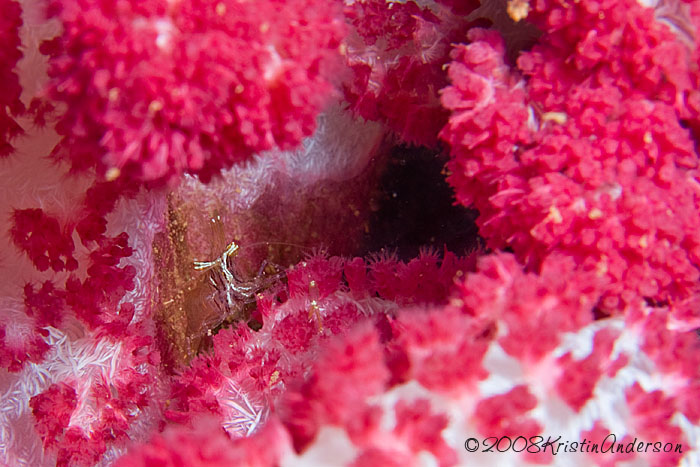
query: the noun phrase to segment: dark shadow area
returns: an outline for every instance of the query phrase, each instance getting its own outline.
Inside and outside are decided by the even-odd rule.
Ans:
[[[395,250],[401,260],[407,261],[417,256],[421,247],[431,246],[441,251],[444,245],[451,251],[459,255],[467,254],[482,244],[475,221],[478,212],[454,204],[453,189],[445,182],[444,167],[447,158],[436,154],[436,151],[420,147],[395,146],[392,151],[387,166],[376,195],[368,233],[365,242],[365,254],[384,250]]]

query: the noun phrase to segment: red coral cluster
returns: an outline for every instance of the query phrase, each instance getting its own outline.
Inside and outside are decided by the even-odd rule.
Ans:
[[[199,357],[176,379],[166,413],[170,420],[184,422],[201,413],[218,415],[231,434],[239,436],[248,434],[260,424],[268,409],[293,384],[308,371],[313,359],[317,358],[320,346],[324,346],[335,336],[342,335],[356,324],[368,319],[380,330],[390,331],[387,327],[387,317],[397,308],[397,303],[445,304],[449,296],[449,289],[454,280],[474,267],[473,258],[458,258],[447,252],[441,263],[435,254],[427,252],[406,264],[391,258],[375,258],[368,264],[360,258],[348,260],[320,255],[312,256],[288,271],[288,290],[284,293],[269,291],[259,296],[257,301],[263,328],[254,333],[243,323],[234,329],[221,330],[213,339],[213,354]],[[355,354],[346,362],[348,374],[358,355],[356,351],[346,350]],[[328,396],[341,387],[339,382],[327,386]],[[341,355],[328,359],[328,365],[340,363]],[[289,296],[282,304],[276,297]],[[368,383],[361,376],[357,385]],[[322,391],[308,387],[308,391]]]
[[[72,273],[66,281],[65,290],[56,289],[51,282],[46,282],[39,293],[34,293],[32,285],[25,287],[25,300],[29,314],[39,310],[44,324],[50,324],[58,318],[65,300],[77,315],[92,327],[108,322],[109,310],[114,310],[125,292],[133,289],[135,272],[132,266],[119,266],[121,259],[131,256],[132,250],[128,245],[128,235],[124,232],[114,237],[106,236],[106,221],[103,217],[114,208],[118,191],[124,194],[125,190],[106,184],[96,184],[88,190],[84,205],[77,216],[83,218],[77,225],[76,229],[84,244],[93,246],[87,267],[87,278],[81,282],[77,274]],[[68,222],[62,228],[58,220],[48,215],[41,209],[14,210],[13,225],[10,231],[13,240],[17,247],[28,255],[37,270],[44,271],[50,266],[55,272],[76,270],[79,264],[74,255],[75,246],[72,238],[75,222]],[[134,308],[127,303],[121,306],[122,312]],[[119,320],[129,323],[131,316],[121,316]],[[48,317],[52,313],[57,316]]]
[[[310,462],[324,443],[336,442],[335,460],[350,465],[412,461],[422,450],[443,466],[472,460],[460,447],[445,444],[455,434],[545,436],[553,418],[599,443],[615,429],[624,444],[636,438],[686,446],[693,435],[681,419],[696,427],[700,415],[693,395],[698,391],[697,336],[683,331],[697,327],[698,260],[696,155],[691,98],[696,77],[687,40],[660,20],[657,12],[632,2],[581,2],[569,6],[536,1],[530,18],[545,34],[531,51],[522,53],[515,68],[506,62],[504,42],[497,32],[471,29],[468,44],[456,46],[448,73],[453,85],[443,92],[442,103],[452,114],[441,135],[452,147],[451,180],[460,202],[479,208],[481,232],[493,248],[511,247],[516,255],[492,254],[481,259],[478,273],[466,274],[450,304],[425,309],[407,308],[412,299],[424,304],[421,276],[407,273],[392,258],[382,258],[368,268],[358,259],[342,264],[312,259],[290,272],[290,299],[282,305],[267,301],[259,345],[272,349],[267,372],[272,383],[289,387],[276,398],[269,424],[284,423],[296,452],[281,456]],[[388,50],[414,33],[421,9],[408,2],[390,19],[401,22],[388,33],[385,24],[350,15],[368,45],[383,41]],[[402,305],[344,316],[345,331],[325,340],[328,305],[340,298],[334,286],[342,275],[355,304],[361,296]],[[664,451],[650,455],[627,452],[604,459],[592,452],[590,461],[647,460],[653,465],[677,464],[684,454]],[[518,460],[551,463],[554,452],[524,453]],[[237,367],[248,358],[238,339],[230,344]],[[308,369],[285,373],[291,353]],[[382,5],[355,1],[354,9],[383,12]],[[438,271],[429,258],[420,259],[426,270]],[[414,15],[401,15],[403,9],[416,10]]]
[[[1,14],[0,19],[0,41],[3,45],[0,55],[0,80],[3,84],[0,93],[0,158],[7,156],[13,152],[12,139],[24,132],[14,118],[25,110],[20,98],[22,90],[16,70],[17,63],[21,58],[19,30],[22,24],[20,4],[14,0],[1,0],[0,5]]]
[[[36,428],[46,448],[53,449],[58,448],[63,441],[65,428],[69,425],[71,416],[75,409],[77,404],[77,397],[75,389],[67,384],[63,383],[51,385],[48,389],[30,400],[30,406],[37,422]]]
[[[345,42],[347,63],[351,70],[351,77],[344,87],[346,99],[350,102],[351,108],[364,118],[383,122],[405,142],[418,145],[436,145],[438,131],[446,122],[448,112],[439,104],[438,91],[447,84],[441,67],[449,61],[449,43],[462,40],[461,29],[466,23],[460,12],[444,6],[433,5],[433,9],[419,6],[415,1],[399,2],[388,2],[384,0],[364,0],[352,2],[346,7],[345,14],[348,22],[353,26],[352,33]],[[460,7],[463,11],[477,7],[476,1],[466,1]]]
[[[35,318],[30,319],[22,317],[10,320],[11,316],[8,312],[9,310],[5,309],[3,318],[0,324],[0,367],[5,368],[11,372],[19,372],[27,362],[40,362],[45,356],[50,347],[44,339],[46,332],[40,328]]]
[[[315,130],[315,119],[331,90],[329,78],[344,29],[338,6],[332,2],[315,3],[308,0],[251,2],[224,1],[210,2],[195,0],[174,3],[163,0],[110,3],[79,1],[50,1],[49,13],[63,21],[64,33],[41,47],[50,57],[48,98],[66,105],[55,127],[64,138],[54,151],[56,156],[70,161],[76,171],[94,166],[107,180],[120,176],[156,184],[173,181],[184,172],[196,173],[205,180],[233,163],[244,161],[257,152],[275,147],[292,148]]]
[[[90,263],[87,270],[88,277],[82,283],[77,276],[72,275],[66,283],[66,290],[68,294],[68,303],[76,314],[80,318],[93,327],[111,321],[112,325],[117,321],[122,323],[124,327],[130,322],[133,315],[133,305],[129,303],[122,304],[116,312],[117,318],[112,316],[125,292],[131,290],[134,286],[135,269],[131,266],[118,267],[122,258],[131,256],[132,250],[128,245],[128,235],[124,232],[113,238],[105,238],[90,254]],[[108,320],[109,316],[115,321]]]
[[[149,325],[135,319],[135,305],[124,297],[136,285],[136,268],[123,262],[133,254],[127,233],[112,236],[106,235],[106,215],[114,209],[118,197],[129,191],[113,184],[95,184],[89,189],[85,200],[64,223],[38,209],[15,210],[10,235],[18,248],[29,256],[38,271],[52,270],[52,278],[38,286],[30,282],[25,285],[23,309],[2,316],[0,327],[0,365],[11,372],[25,371],[29,362],[35,365],[28,370],[49,373],[56,383],[32,397],[29,402],[46,455],[56,459],[56,465],[85,466],[93,465],[105,456],[108,449],[125,445],[136,422],[143,424],[144,410],[154,410],[154,383],[160,363]],[[73,237],[75,230],[88,251],[75,251]],[[59,329],[64,327],[81,329],[77,335],[69,336]]]
[[[56,288],[52,281],[45,281],[41,287],[35,292],[34,287],[31,283],[25,284],[24,293],[25,298],[24,302],[26,311],[29,316],[35,317],[38,326],[42,327],[46,326],[59,327],[65,307],[65,302],[66,294],[63,290]]]
[[[360,317],[341,334],[315,341],[309,348],[297,349],[296,360],[308,368],[292,376],[284,370],[291,360],[286,352],[277,353],[270,383],[286,387],[267,403],[273,410],[263,429],[254,424],[255,412],[249,413],[248,433],[228,431],[233,437],[247,436],[227,445],[228,455],[244,456],[245,462],[262,462],[265,466],[293,460],[304,463],[323,462],[318,450],[333,442],[335,461],[348,465],[369,465],[382,459],[401,459],[404,466],[427,452],[438,465],[467,465],[479,458],[465,452],[461,443],[450,443],[454,435],[547,437],[552,416],[571,427],[584,426],[594,417],[596,430],[580,429],[580,436],[600,442],[617,427],[626,427],[616,435],[626,444],[634,438],[688,446],[690,433],[674,421],[683,418],[696,425],[700,419],[697,401],[699,371],[697,337],[669,329],[670,309],[652,308],[638,300],[625,317],[594,322],[594,306],[601,293],[594,276],[583,281],[571,263],[562,269],[557,258],[548,259],[542,275],[525,272],[512,255],[498,254],[481,259],[478,272],[467,275],[457,300],[444,307],[398,309]],[[253,388],[231,372],[249,370],[246,354],[262,350],[256,346],[268,341],[266,328],[258,341],[255,333],[223,331],[216,337],[215,355],[195,360],[197,378],[188,372],[183,375],[190,401],[190,416],[200,413],[215,414],[226,428],[253,407],[262,411],[259,399],[246,408],[240,401],[255,399]],[[190,447],[164,446],[158,437],[150,444],[136,449],[126,458],[133,462],[158,456],[186,455]],[[651,459],[653,465],[676,465],[687,451],[650,454],[625,453],[626,460]],[[548,451],[521,453],[518,460],[549,464],[555,457]],[[264,460],[256,448],[264,439],[280,447],[275,457]],[[203,426],[194,418],[194,434]],[[675,364],[671,366],[667,351],[673,352]],[[235,391],[222,391],[220,387],[234,387]],[[214,436],[220,425],[209,428]],[[277,307],[283,313],[288,304]],[[271,426],[276,433],[270,441]]]
[[[697,154],[692,133],[688,130],[689,98],[698,75],[685,42],[672,29],[655,18],[654,10],[629,2],[582,2],[565,8],[554,2],[536,2],[531,19],[546,33],[532,50],[521,54],[514,69],[505,63],[503,41],[493,32],[474,30],[469,32],[470,44],[456,47],[449,73],[453,84],[442,95],[443,104],[453,112],[449,122],[440,135],[451,145],[450,182],[456,189],[458,201],[478,208],[480,232],[493,248],[509,247],[531,268],[537,271],[544,258],[556,251],[572,257],[583,270],[594,270],[609,283],[600,307],[605,313],[617,312],[639,295],[658,303],[686,303],[698,293],[700,256]],[[698,315],[684,314],[688,329],[699,325]]]
[[[157,435],[150,444],[144,445],[117,460],[116,467],[149,467],[154,465],[173,466],[185,465],[195,467],[227,467],[233,465],[245,465],[253,467],[263,467],[275,465],[276,462],[289,447],[289,442],[278,422],[268,423],[254,439],[243,439],[233,442],[222,432],[218,423],[212,419],[203,419],[195,429],[188,429],[181,426],[169,426],[162,435]]]
[[[45,326],[58,326],[64,317],[67,293],[49,279],[36,292],[33,284],[27,282],[24,287],[24,316],[12,318],[10,311],[6,310],[0,325],[0,365],[12,372],[20,371],[27,362],[40,362],[50,347],[44,339],[46,335]],[[14,210],[13,223],[9,233],[15,245],[22,251],[27,254],[38,271],[46,271],[50,267],[55,273],[66,269],[73,271],[79,266],[74,256],[74,246],[69,229],[61,227],[57,219],[49,216],[40,209]]]
[[[15,210],[13,217],[13,225],[10,232],[15,245],[29,256],[37,270],[46,271],[49,267],[56,272],[64,270],[73,271],[79,266],[73,255],[74,245],[69,228],[62,228],[56,218],[49,216],[41,209]]]
[[[135,267],[121,264],[122,259],[131,256],[133,251],[128,244],[128,236],[125,232],[113,237],[107,236],[105,216],[113,210],[118,197],[131,192],[125,184],[113,183],[96,183],[88,190],[83,203],[76,211],[75,218],[82,219],[79,223],[72,219],[61,222],[41,209],[14,210],[9,232],[15,246],[27,255],[36,269],[41,272],[52,270],[54,280],[45,280],[40,288],[29,282],[24,285],[24,316],[14,321],[3,319],[0,325],[0,353],[3,366],[13,372],[20,371],[26,362],[40,362],[50,347],[46,341],[46,326],[59,327],[68,313],[93,329],[98,328],[115,336],[122,336],[134,315],[134,304],[121,301],[126,292],[134,289]],[[87,256],[82,258],[76,254],[73,236],[75,230],[85,245],[91,247]],[[67,278],[59,273],[64,271],[70,272]]]
[[[63,139],[55,151],[78,169],[97,167],[100,177],[120,179],[93,184],[81,205],[61,219],[42,209],[13,210],[10,238],[38,271],[0,319],[0,365],[16,375],[0,410],[0,462],[11,458],[5,450],[8,404],[29,407],[45,458],[60,465],[108,464],[129,449],[116,465],[461,465],[555,463],[565,455],[608,466],[618,462],[674,465],[697,458],[700,420],[700,343],[694,330],[700,327],[700,181],[698,177],[700,1],[658,1],[652,9],[632,0],[531,1],[485,0],[475,13],[475,2],[363,0],[345,3],[345,26],[337,4],[307,0],[250,2],[51,0],[48,14],[62,21],[63,32],[43,48],[51,54],[49,96],[62,114],[56,126]],[[433,145],[438,132],[450,149],[449,177],[459,203],[478,208],[480,232],[492,250],[464,258],[425,250],[408,262],[385,253],[350,259],[314,254],[286,270],[286,277],[257,293],[251,321],[203,331],[200,355],[167,375],[154,342],[153,300],[156,296],[154,232],[165,224],[165,200],[149,234],[136,221],[127,235],[111,215],[144,181],[157,186],[190,171],[205,179],[263,149],[293,146],[313,131],[315,118],[330,90],[329,71],[346,25],[352,31],[340,49],[349,67],[345,96],[355,113],[384,122],[406,142]],[[546,440],[561,434],[564,442],[661,444],[659,451],[560,452],[558,447],[495,454],[490,458],[464,448],[464,440],[491,436]],[[515,50],[513,38],[534,25],[543,33],[529,50]],[[12,46],[8,57],[0,55],[0,76],[10,76],[19,56]],[[17,3],[7,1],[9,15],[9,38],[18,33]],[[493,20],[492,30],[470,27],[468,15]]]
[[[157,355],[153,352],[152,338],[138,335],[138,331],[121,336],[119,341],[95,338],[91,344],[97,347],[95,356],[82,355],[85,361],[77,362],[83,365],[79,380],[54,384],[41,393],[31,398],[29,403],[36,422],[36,428],[42,440],[45,450],[56,455],[56,466],[90,466],[99,461],[109,446],[128,442],[130,426],[140,417],[143,410],[153,403],[154,392],[152,388],[154,375],[149,375],[159,363]],[[111,368],[108,372],[98,370],[100,364],[89,360],[91,357],[108,361]]]

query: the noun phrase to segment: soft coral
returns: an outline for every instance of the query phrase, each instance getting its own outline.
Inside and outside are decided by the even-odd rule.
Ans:
[[[13,0],[1,0],[0,5],[2,12],[0,19],[0,41],[3,45],[0,55],[0,80],[3,84],[0,94],[0,158],[6,157],[14,151],[11,140],[24,132],[14,118],[25,110],[20,98],[22,90],[15,68],[23,53],[19,50],[20,42],[19,31],[22,24],[21,7],[19,3]]]
[[[313,3],[308,0],[251,2],[190,0],[174,4],[163,1],[130,1],[111,4],[75,0],[50,3],[49,11],[63,23],[63,35],[45,44],[41,51],[50,55],[48,96],[55,101],[69,104],[55,127],[64,138],[53,154],[71,162],[76,171],[93,167],[108,180],[120,177],[152,184],[174,182],[184,172],[196,173],[207,180],[222,169],[250,158],[254,153],[275,147],[292,148],[313,132],[316,118],[331,90],[329,79],[344,30],[335,2]]]

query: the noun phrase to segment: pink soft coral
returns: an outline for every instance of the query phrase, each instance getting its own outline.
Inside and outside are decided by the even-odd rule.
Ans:
[[[252,467],[272,467],[278,464],[278,459],[286,452],[290,450],[288,437],[277,420],[272,421],[253,439],[241,439],[233,443],[220,428],[216,421],[211,419],[201,419],[193,430],[178,426],[169,427],[163,434],[156,434],[149,443],[135,449],[117,461],[116,467],[149,467],[155,465],[166,467],[175,467],[185,465],[195,467],[227,467],[233,465],[244,465]]]
[[[49,267],[54,271],[61,271],[65,269],[69,271],[75,270],[78,264],[73,255],[74,245],[68,228],[60,226],[59,221],[55,218],[48,215],[42,209],[24,209],[13,212],[13,225],[10,231],[15,245],[27,254],[38,271],[46,271]]]
[[[37,294],[30,283],[25,287],[25,302],[28,315],[36,314],[41,324],[55,324],[59,321],[66,303],[79,318],[92,327],[108,324],[114,334],[119,334],[128,325],[133,315],[133,305],[126,303],[117,306],[125,293],[134,287],[135,269],[130,265],[120,266],[119,261],[132,255],[133,251],[128,244],[128,236],[125,232],[113,237],[104,236],[106,221],[103,216],[112,209],[115,203],[101,203],[99,209],[94,208],[95,196],[101,201],[99,184],[90,189],[88,197],[76,216],[83,219],[78,225],[77,229],[85,244],[93,246],[85,265],[87,276],[83,281],[75,272],[79,265],[73,254],[75,248],[72,236],[75,220],[62,227],[57,220],[40,209],[14,210],[13,225],[10,232],[16,246],[27,254],[38,271],[46,271],[50,265],[54,272],[74,271],[65,281],[65,288],[56,288],[52,282],[46,282]]]
[[[70,161],[76,170],[95,166],[109,180],[121,174],[127,178],[155,183],[171,182],[184,172],[195,173],[206,179],[234,163],[249,159],[254,153],[275,147],[293,148],[314,131],[316,117],[331,90],[329,75],[344,28],[335,2],[314,3],[308,0],[251,2],[222,1],[214,3],[196,0],[173,3],[164,1],[90,2],[75,0],[50,3],[49,12],[63,21],[64,34],[45,44],[42,50],[50,55],[50,81],[48,96],[56,103],[67,104],[55,127],[64,138],[54,151],[56,156]]]
[[[698,3],[658,2],[653,10],[629,1],[532,2],[528,18],[544,32],[538,43],[512,64],[502,37],[492,31],[470,29],[468,44],[455,45],[449,70],[444,74],[449,42],[462,42],[475,3],[450,0],[412,2],[356,1],[345,6],[352,33],[340,50],[352,68],[346,94],[355,112],[384,122],[407,142],[434,144],[438,127],[451,150],[450,177],[458,202],[479,208],[481,232],[494,251],[465,258],[425,250],[408,262],[385,253],[350,259],[313,253],[250,296],[251,326],[216,314],[190,328],[187,313],[175,314],[185,339],[201,339],[197,355],[187,362],[161,361],[156,343],[155,302],[165,302],[165,279],[212,247],[206,236],[214,206],[231,208],[220,217],[235,224],[252,243],[276,228],[351,245],[355,236],[340,223],[329,230],[306,226],[306,219],[347,207],[342,195],[326,206],[318,199],[338,193],[315,185],[326,178],[348,184],[371,156],[328,146],[324,138],[359,147],[366,130],[372,132],[366,151],[377,142],[380,132],[341,123],[342,129],[308,141],[293,157],[261,155],[250,170],[239,168],[190,199],[185,188],[167,200],[161,191],[137,191],[143,184],[159,186],[188,171],[206,178],[266,147],[292,146],[312,130],[314,118],[330,88],[328,73],[342,30],[334,4],[311,2],[93,2],[71,0],[49,2],[66,29],[43,50],[52,52],[50,90],[59,111],[60,152],[76,169],[97,167],[99,176],[118,180],[84,184],[85,197],[58,195],[69,207],[23,200],[7,207],[12,223],[8,249],[26,269],[8,286],[18,297],[1,301],[0,356],[5,391],[0,405],[0,463],[109,464],[131,447],[117,465],[385,465],[556,464],[566,455],[607,466],[622,461],[662,466],[693,461],[700,418],[700,350],[694,329],[700,323],[697,149],[699,118],[696,26],[700,20]],[[464,440],[489,436],[601,443],[612,432],[619,443],[659,442],[683,452],[554,453],[556,446],[490,455],[465,451]],[[207,220],[190,238],[178,210],[187,202]],[[156,260],[168,245],[186,250],[178,263]],[[242,220],[251,203],[272,220]],[[191,292],[190,282],[173,280],[173,297]],[[484,0],[480,14],[506,2]],[[373,205],[372,195],[353,199],[353,205]],[[181,243],[155,242],[155,232],[171,240],[183,237]],[[221,242],[238,237],[222,229]],[[364,219],[351,212],[358,231]],[[448,77],[453,83],[435,98]]]
[[[427,457],[439,465],[484,464],[484,457],[463,450],[463,438],[509,435],[542,441],[526,452],[512,453],[511,466],[528,461],[546,465],[555,461],[554,451],[542,443],[566,426],[571,440],[601,443],[610,432],[625,444],[634,439],[682,445],[682,452],[622,453],[625,460],[649,460],[651,465],[669,465],[693,455],[686,447],[700,415],[696,402],[698,372],[696,336],[669,329],[670,309],[652,308],[639,300],[622,316],[594,321],[594,306],[603,288],[594,273],[582,277],[571,262],[556,256],[545,261],[542,275],[526,273],[512,255],[496,254],[481,259],[478,272],[467,274],[452,302],[444,306],[400,308],[378,315],[361,316],[341,334],[313,340],[309,348],[297,349],[295,359],[307,369],[293,375],[284,370],[291,361],[286,353],[274,362],[278,372],[270,380],[273,386],[283,384],[287,389],[277,392],[264,426],[246,433],[228,430],[233,437],[247,436],[221,447],[231,453],[246,453],[266,465],[291,462],[306,464],[333,462],[345,465],[367,465],[387,458],[400,459],[402,465],[416,465]],[[214,338],[216,355],[198,359],[196,372],[217,375],[196,379],[186,373],[181,381],[191,383],[189,394],[208,405],[191,406],[195,431],[200,425],[195,412],[216,413],[225,426],[248,410],[241,403],[241,376],[248,370],[241,344],[255,334],[222,332]],[[157,451],[163,456],[178,456],[183,446],[165,447],[157,437],[149,446],[136,448],[128,459],[140,459]],[[271,458],[254,452],[263,440],[280,448]],[[238,389],[236,393],[218,389],[225,380]],[[228,368],[217,357],[236,354]],[[273,305],[271,320],[289,304]],[[675,349],[673,365],[661,349]],[[580,452],[592,462],[600,454]],[[503,465],[503,457],[493,456],[493,465]],[[228,371],[243,371],[238,377],[225,376]],[[274,346],[263,333],[261,340]]]
[[[683,96],[689,92],[695,75],[686,46],[666,25],[655,20],[653,11],[632,2],[582,2],[568,10],[538,2],[533,19],[547,32],[538,45],[518,58],[518,70],[504,63],[502,41],[495,33],[473,30],[468,34],[473,43],[456,47],[449,73],[454,84],[443,92],[443,104],[454,112],[441,137],[451,144],[450,182],[456,189],[459,202],[478,208],[480,232],[493,248],[511,247],[528,266],[537,269],[545,257],[555,250],[572,256],[583,269],[593,269],[609,283],[600,308],[607,313],[616,312],[638,295],[660,303],[677,302],[679,312],[686,309],[698,291],[700,252],[697,156],[694,142],[682,119],[689,113]],[[698,316],[682,312],[687,328],[698,326]]]
[[[0,326],[0,358],[6,390],[0,423],[3,442],[2,461],[11,465],[32,459],[36,462],[55,462],[59,465],[91,465],[113,459],[128,439],[141,430],[148,430],[156,418],[160,357],[153,344],[153,325],[149,318],[150,308],[144,305],[149,291],[142,285],[148,276],[146,258],[135,258],[126,232],[114,235],[107,231],[106,213],[118,214],[123,205],[115,209],[116,193],[127,191],[99,184],[88,190],[88,197],[59,219],[41,209],[15,210],[9,235],[20,253],[24,251],[36,270],[30,281],[24,283],[22,300],[4,300]],[[8,436],[7,426],[14,430],[26,423],[30,407],[33,414],[33,424],[19,436]],[[82,246],[75,248],[76,224],[81,226],[76,236],[82,239]],[[133,227],[128,230],[137,237],[148,234]],[[98,220],[86,226],[76,220],[88,218]],[[35,450],[33,456],[25,453],[26,445]]]
[[[0,41],[3,45],[0,55],[0,80],[3,84],[0,94],[0,158],[7,156],[13,152],[12,139],[24,132],[14,118],[25,110],[20,98],[22,90],[19,82],[19,78],[15,70],[17,63],[23,54],[19,49],[20,44],[19,29],[22,24],[20,4],[13,0],[1,0],[0,5],[1,14],[0,19]]]
[[[258,310],[263,329],[253,333],[243,322],[235,328],[220,331],[213,339],[213,353],[199,356],[176,378],[166,415],[171,421],[188,422],[201,413],[217,415],[228,431],[235,436],[250,435],[267,419],[270,407],[274,407],[291,384],[296,384],[319,355],[319,347],[342,335],[358,323],[371,319],[383,339],[389,330],[387,315],[397,308],[397,303],[445,304],[454,279],[474,267],[473,258],[458,258],[447,251],[444,259],[439,263],[436,256],[426,253],[408,263],[403,263],[391,258],[375,258],[369,265],[359,257],[351,261],[319,254],[311,256],[288,271],[288,290],[272,289],[258,296]],[[348,373],[357,355],[347,361]],[[338,363],[340,355],[328,361]],[[344,275],[349,278],[347,286],[343,280]]]
[[[427,310],[400,309],[391,320],[392,331],[384,341],[384,364],[392,371],[386,349],[406,355],[399,384],[373,376],[366,381],[385,382],[385,393],[354,404],[356,417],[341,424],[354,448],[341,453],[359,461],[371,451],[396,450],[410,458],[417,455],[418,438],[404,438],[406,433],[419,432],[426,422],[443,435],[424,438],[423,450],[430,452],[441,465],[468,464],[477,460],[454,443],[443,444],[455,434],[529,436],[554,434],[553,417],[581,435],[592,414],[608,428],[617,419],[618,436],[687,444],[687,425],[677,420],[697,421],[696,408],[689,406],[683,388],[697,378],[696,350],[674,353],[685,370],[667,367],[657,356],[657,349],[689,345],[699,348],[694,335],[668,329],[669,310],[655,309],[637,302],[625,317],[593,322],[593,308],[600,293],[595,275],[581,277],[572,263],[553,257],[545,265],[543,275],[526,274],[511,255],[495,255],[481,259],[478,274],[468,274],[456,301],[446,307]],[[339,402],[323,413],[309,408],[324,406],[314,398],[327,398],[321,394],[292,391],[282,416],[296,443],[302,442],[302,456],[324,439],[309,443],[309,429],[347,403]],[[318,362],[307,385],[321,385],[346,371],[341,363],[327,367]],[[682,456],[677,453],[657,454],[651,461],[656,465],[677,462]],[[425,408],[422,417],[406,417],[404,409],[407,401]],[[535,321],[542,331],[533,326],[525,339],[520,328]],[[538,454],[539,463],[552,462],[551,452]],[[647,343],[640,346],[645,354],[641,357],[633,341],[641,337]],[[653,368],[641,369],[637,363],[650,357]],[[663,410],[653,410],[653,398],[665,401]],[[536,460],[531,453],[522,453],[520,462]],[[352,343],[361,327],[343,337]],[[595,408],[616,407],[614,416]],[[654,375],[665,375],[663,382],[653,386]],[[387,417],[397,420],[396,425],[381,423]],[[324,431],[316,426],[311,433]],[[571,374],[582,375],[572,381]]]
[[[449,43],[460,38],[460,29],[466,21],[449,8],[435,5],[431,8],[419,6],[419,2],[387,2],[383,0],[363,0],[350,3],[345,9],[346,18],[353,28],[345,43],[347,63],[352,73],[344,88],[346,97],[354,110],[362,117],[383,122],[405,142],[418,145],[437,145],[437,132],[446,122],[447,114],[444,108],[440,106],[437,91],[446,84],[442,66],[448,61]],[[465,9],[476,7],[476,1],[466,1],[461,7]]]
[[[11,372],[19,372],[27,362],[39,362],[43,359],[50,347],[44,340],[46,332],[42,330],[37,319],[33,317],[22,316],[21,311],[14,315],[7,306],[0,322],[0,367],[5,368]]]
[[[76,360],[79,366],[67,381],[52,385],[29,401],[36,424],[36,429],[42,439],[46,452],[56,456],[56,465],[69,466],[84,466],[93,465],[101,459],[108,448],[126,442],[133,425],[144,422],[140,419],[156,394],[153,384],[159,359],[152,346],[153,339],[137,333],[125,336],[118,340],[104,336],[92,335],[78,343],[75,347],[82,347],[78,353],[66,341],[66,337],[54,330],[53,336],[64,340],[55,343],[57,353]],[[55,376],[64,376],[58,371]],[[110,368],[104,371],[105,364]]]

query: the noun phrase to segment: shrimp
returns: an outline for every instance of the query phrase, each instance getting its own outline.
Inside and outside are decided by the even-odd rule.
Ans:
[[[204,321],[199,334],[211,335],[214,329],[228,322],[247,319],[250,311],[255,306],[257,295],[274,286],[283,283],[287,276],[284,269],[264,260],[255,276],[251,279],[243,279],[240,273],[236,269],[234,260],[240,249],[236,242],[231,242],[220,256],[210,261],[194,261],[194,270],[206,272],[201,288],[205,289],[202,298],[214,312],[214,316]]]

